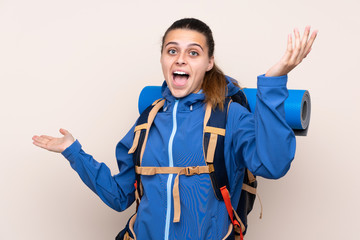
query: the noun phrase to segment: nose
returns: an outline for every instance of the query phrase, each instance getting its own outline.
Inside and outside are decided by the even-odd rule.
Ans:
[[[178,58],[176,60],[176,64],[181,65],[186,64],[185,54],[184,53],[180,53],[179,55],[178,53]]]

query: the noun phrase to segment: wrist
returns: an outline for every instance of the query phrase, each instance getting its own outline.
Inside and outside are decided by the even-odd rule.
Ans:
[[[276,64],[268,70],[265,74],[266,77],[277,77],[285,75],[287,75],[290,70],[289,70],[287,65],[282,62],[279,62]]]
[[[65,143],[64,144],[60,151],[60,153],[62,153],[72,145],[74,145],[72,144],[76,141],[73,137],[72,139]]]

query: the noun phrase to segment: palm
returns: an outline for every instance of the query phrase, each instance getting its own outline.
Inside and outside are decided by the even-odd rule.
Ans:
[[[60,129],[60,133],[65,136],[58,138],[45,135],[37,136],[35,136],[31,139],[33,139],[33,144],[39,147],[46,149],[50,151],[61,153],[62,152],[74,142],[74,138],[73,137],[68,131],[64,129]]]

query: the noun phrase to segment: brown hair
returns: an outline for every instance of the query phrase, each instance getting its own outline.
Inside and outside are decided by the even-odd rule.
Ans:
[[[225,76],[219,67],[215,63],[212,69],[205,73],[202,85],[202,89],[205,95],[205,102],[211,104],[212,108],[218,107],[223,110],[225,98],[227,93],[227,84]],[[197,19],[193,18],[185,18],[176,21],[167,29],[162,39],[162,43],[161,52],[162,52],[165,39],[168,33],[173,30],[178,29],[185,29],[197,31],[205,36],[207,45],[209,50],[208,53],[209,58],[214,55],[214,49],[215,45],[211,29],[203,22]]]

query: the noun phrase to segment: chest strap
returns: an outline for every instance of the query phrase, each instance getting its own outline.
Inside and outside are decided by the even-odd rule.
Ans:
[[[174,217],[173,222],[178,222],[180,221],[181,209],[180,203],[179,184],[179,176],[182,175],[190,176],[195,175],[207,173],[208,174],[215,170],[214,169],[207,166],[184,167],[143,167],[135,166],[135,170],[137,174],[144,175],[149,175],[147,176],[158,174],[177,174],[177,175],[174,181],[173,193],[174,209]]]

